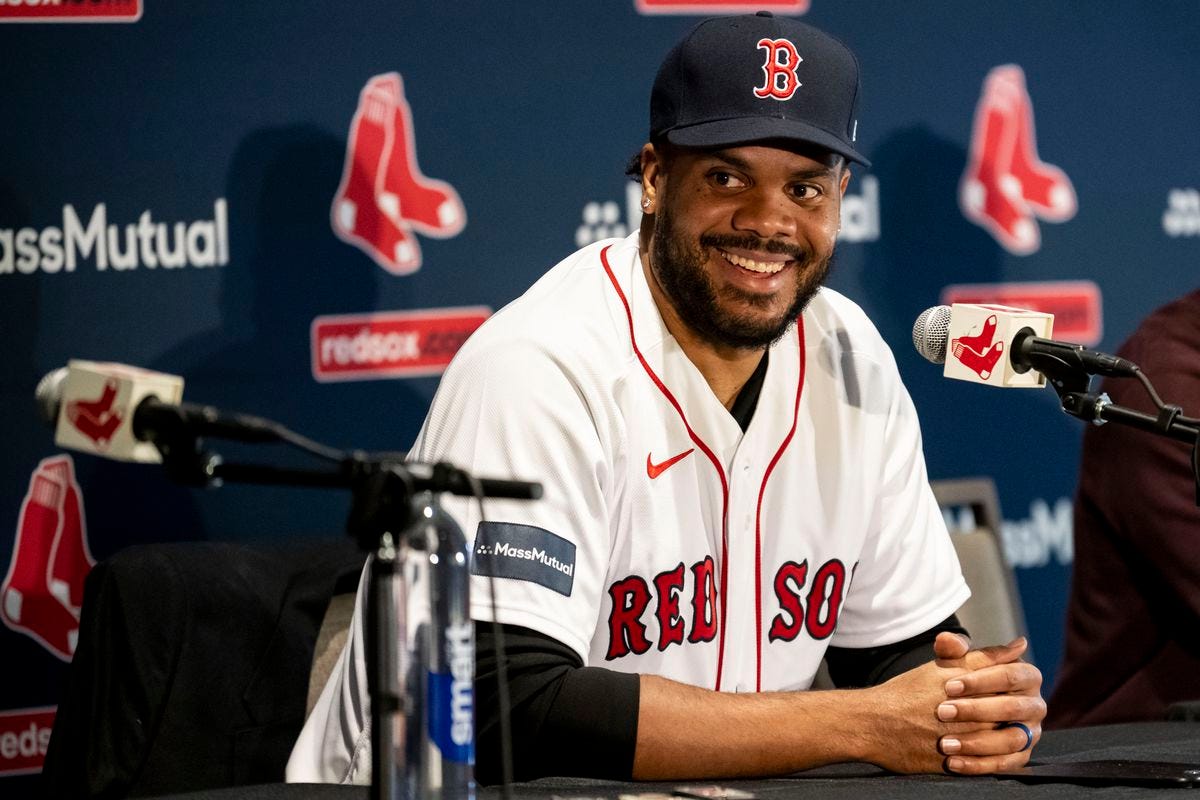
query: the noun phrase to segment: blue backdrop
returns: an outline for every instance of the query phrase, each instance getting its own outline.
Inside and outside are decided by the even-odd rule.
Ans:
[[[45,543],[65,535],[29,510],[46,499],[29,488],[42,459],[61,453],[35,418],[31,396],[38,377],[72,358],[114,360],[185,376],[187,399],[258,413],[335,446],[402,450],[412,442],[438,380],[430,330],[390,312],[422,312],[423,324],[461,332],[444,309],[502,306],[577,245],[637,224],[621,169],[645,138],[650,83],[664,51],[701,16],[741,4],[694,1],[683,9],[667,0],[527,0],[517,3],[293,0],[289,2],[97,0],[125,21],[15,21],[28,7],[0,7],[0,91],[5,109],[0,161],[0,408],[0,563],[11,563],[7,587],[37,593],[29,578],[54,567]],[[921,416],[931,478],[991,474],[1000,489],[1006,549],[1015,564],[1037,658],[1049,684],[1055,677],[1071,558],[1069,505],[1082,424],[1061,414],[1052,391],[1001,391],[945,380],[908,343],[912,320],[953,284],[1034,284],[1053,311],[1061,281],[1091,281],[1101,301],[1088,315],[1096,346],[1112,351],[1148,311],[1200,283],[1195,260],[1200,245],[1199,56],[1200,7],[1189,1],[1142,4],[1099,0],[876,3],[814,0],[757,5],[791,10],[845,40],[860,56],[865,83],[857,144],[875,165],[856,174],[831,284],[864,306],[893,348]],[[84,513],[77,526],[96,560],[136,542],[341,534],[347,502],[337,493],[239,487],[195,491],[171,486],[157,468],[123,465],[75,454],[72,462]],[[981,126],[990,109],[1072,187],[1078,210],[1057,223],[1007,195],[1008,211],[1039,234],[1040,246],[1021,255],[963,209],[960,181],[1006,174]],[[65,663],[23,627],[71,625],[67,616],[48,623],[10,606],[0,631],[0,709],[17,711],[0,729],[0,775],[38,769],[45,711],[56,704]],[[353,223],[339,229],[333,199],[355,192],[347,162],[369,172],[373,137],[383,136],[403,213],[423,196],[462,200],[459,219],[390,216],[356,203]],[[358,358],[318,317],[373,314],[349,322],[429,353]],[[989,73],[1003,65],[1019,66],[1025,85],[1002,103],[984,89]],[[339,345],[346,371],[330,372]],[[68,1],[55,14],[85,13]],[[353,236],[375,242],[374,258]]]

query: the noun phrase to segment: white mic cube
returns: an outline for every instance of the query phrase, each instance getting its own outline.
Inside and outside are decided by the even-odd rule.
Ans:
[[[1008,388],[1038,388],[1045,385],[1045,376],[1035,369],[1020,373],[1013,368],[1009,351],[1014,338],[1018,332],[1025,328],[1031,329],[1035,337],[1051,338],[1053,326],[1053,314],[993,304],[955,304],[951,306],[944,373],[944,377]]]
[[[161,463],[161,455],[152,443],[140,441],[135,437],[132,428],[133,418],[139,403],[151,394],[166,404],[177,405],[182,399],[184,382],[181,377],[149,371],[113,363],[71,360],[68,365],[55,432],[55,443],[60,447],[97,454],[108,458],[141,463]]]

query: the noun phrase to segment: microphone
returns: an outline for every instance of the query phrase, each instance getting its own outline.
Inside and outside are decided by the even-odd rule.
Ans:
[[[1045,313],[994,305],[956,304],[952,306],[941,305],[926,309],[915,321],[912,334],[915,349],[932,363],[945,363],[945,377],[1007,387],[1032,387],[1045,385],[1045,377],[1042,373],[1066,368],[1083,374],[1122,377],[1132,377],[1140,370],[1134,362],[1112,355],[1087,349],[1081,345],[1049,339],[1054,316]],[[1031,370],[1038,372],[1036,379],[1030,375]]]
[[[55,430],[55,442],[58,446],[117,460],[140,463],[162,463],[159,445],[169,445],[174,435],[184,429],[193,435],[206,435],[251,442],[278,441],[277,428],[265,420],[247,415],[224,413],[213,407],[181,402],[184,382],[181,377],[114,363],[71,360],[66,367],[53,370],[40,380],[34,393],[40,417]]]
[[[944,377],[1007,388],[1037,388],[1045,385],[1045,376],[1037,370],[1038,361],[1033,354],[1041,351],[1038,342],[1047,342],[1067,348],[1080,347],[1056,342],[1047,338],[1052,332],[1053,314],[990,304],[956,304],[936,306],[925,310],[915,321],[912,333],[914,346],[921,355],[931,362],[944,365]]]

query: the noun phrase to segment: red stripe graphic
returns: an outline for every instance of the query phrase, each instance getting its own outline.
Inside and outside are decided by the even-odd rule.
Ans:
[[[600,253],[602,264],[608,277],[626,312],[632,348],[646,373],[676,411],[691,439],[708,458],[715,468],[720,479],[722,490],[722,551],[720,569],[720,596],[718,624],[718,662],[715,689],[719,691],[721,686],[725,633],[728,545],[727,517],[728,513],[728,484],[721,464],[707,444],[693,431],[680,404],[649,365],[637,345],[631,309],[628,300],[619,285],[607,260],[608,245]]]
[[[485,307],[432,309],[410,312],[325,316],[315,318],[311,326],[311,359],[313,376],[317,381],[326,382],[440,374],[470,335],[490,316],[491,310]]]
[[[948,305],[953,303],[994,304],[1055,314],[1053,335],[1055,339],[1070,341],[1090,347],[1100,343],[1103,331],[1101,288],[1091,280],[954,285],[945,287],[941,294],[941,302]]]
[[[56,706],[17,709],[0,712],[0,776],[25,774],[41,772],[56,712]]]
[[[809,11],[810,0],[636,0],[635,5],[640,14],[674,14],[685,15],[689,14],[704,15],[728,13],[743,13],[763,10],[777,13],[798,15]]]
[[[36,5],[30,0],[25,0],[14,5],[7,3],[0,3],[0,22],[12,21],[59,22],[134,22],[141,18],[142,4],[141,0],[89,0],[85,3],[77,0],[41,0]]]

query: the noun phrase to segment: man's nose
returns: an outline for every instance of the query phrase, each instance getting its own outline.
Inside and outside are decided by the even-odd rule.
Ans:
[[[782,238],[793,238],[797,232],[796,206],[789,198],[777,191],[770,191],[763,189],[756,189],[745,194],[743,202],[734,213],[732,224],[736,230],[753,233],[763,239]]]

